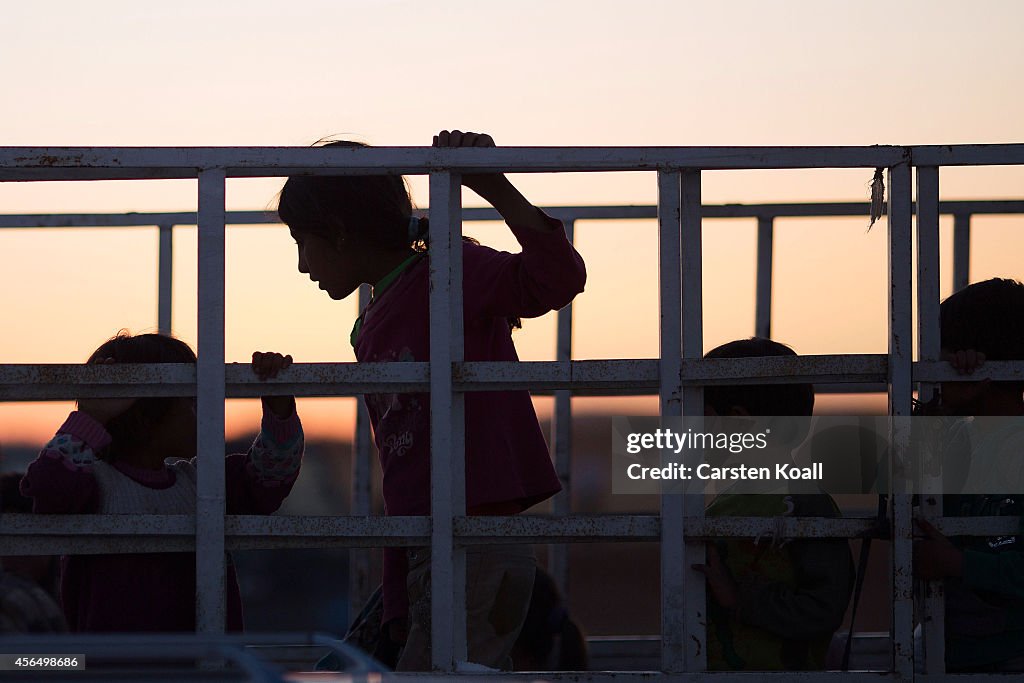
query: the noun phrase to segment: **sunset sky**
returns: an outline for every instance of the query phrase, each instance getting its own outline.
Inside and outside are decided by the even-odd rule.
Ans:
[[[603,2],[599,1],[435,2],[413,1],[59,2],[5,3],[0,55],[4,68],[0,146],[308,145],[323,137],[350,137],[376,145],[426,145],[442,127],[490,132],[500,145],[842,145],[1022,142],[1024,52],[1019,35],[1024,6],[1016,2]],[[156,327],[156,229],[0,230],[0,363],[80,362],[117,330],[149,331]],[[802,353],[885,352],[885,222],[867,232],[865,219],[782,219],[776,229],[773,335]],[[295,270],[294,245],[283,227],[231,227],[227,240],[227,360],[244,361],[253,350],[280,350],[301,362],[354,360],[346,339],[357,309],[354,301],[333,302]],[[575,358],[657,357],[657,241],[654,221],[579,222],[576,242],[590,270],[587,290],[576,301]],[[755,224],[750,220],[705,221],[705,346],[753,333]],[[129,181],[78,183],[0,183],[0,213],[195,210],[195,181]],[[706,203],[867,200],[871,170],[706,172],[702,192]],[[537,204],[652,204],[657,196],[653,173],[516,176],[513,181]],[[971,278],[1024,277],[1024,217],[975,218]],[[1005,168],[943,170],[942,199],[1024,197],[1024,170]],[[0,403],[0,444],[45,442],[71,405]],[[195,346],[195,228],[181,227],[175,239],[175,333]],[[352,412],[352,400],[314,400],[301,403],[309,434],[344,435]],[[271,207],[281,179],[229,180],[228,209]],[[546,316],[515,335],[523,359],[554,358],[554,316]],[[504,225],[467,225],[466,232],[497,248],[517,248]],[[230,406],[228,432],[255,427],[252,402]],[[951,291],[951,222],[943,220],[943,288]],[[415,200],[426,205],[425,179],[413,178]],[[467,191],[465,205],[479,206],[482,200]]]

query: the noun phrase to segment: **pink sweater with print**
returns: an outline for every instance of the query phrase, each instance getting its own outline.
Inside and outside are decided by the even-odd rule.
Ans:
[[[23,495],[33,498],[33,512],[63,514],[96,513],[113,509],[125,513],[195,514],[195,460],[174,462],[160,470],[141,469],[122,463],[108,465],[95,457],[111,440],[104,427],[85,412],[73,412],[29,468],[20,486]],[[195,553],[140,553],[129,554],[65,556],[61,562],[61,603],[71,631],[81,632],[195,631]],[[247,453],[226,456],[226,514],[271,514],[280,506],[298,476],[303,448],[302,426],[296,414],[281,420],[265,409],[260,433]],[[229,555],[227,569],[227,630],[242,631],[242,606],[236,575]],[[119,500],[110,500],[111,494],[124,496]]]
[[[523,250],[515,255],[463,242],[464,351],[466,361],[518,361],[507,318],[512,317],[536,317],[565,306],[584,288],[586,273],[583,260],[567,240],[560,222],[547,218],[552,230],[546,233],[510,225]],[[465,401],[466,502],[468,511],[495,510],[518,512],[548,498],[561,490],[528,391],[468,392]],[[428,515],[430,511],[430,401],[428,393],[367,395],[366,402],[382,466],[384,503],[388,515]],[[360,362],[429,361],[429,291],[427,258],[411,265],[367,310],[354,348]],[[407,566],[404,548],[385,549],[384,576],[384,622],[407,615],[406,573]]]

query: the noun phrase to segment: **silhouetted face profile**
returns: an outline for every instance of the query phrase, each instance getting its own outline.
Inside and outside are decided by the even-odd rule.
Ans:
[[[344,249],[325,236],[312,232],[307,232],[292,229],[292,234],[296,241],[298,256],[297,268],[299,272],[305,274],[333,299],[340,300],[345,298],[358,288],[364,280],[362,275],[361,260],[351,249]]]

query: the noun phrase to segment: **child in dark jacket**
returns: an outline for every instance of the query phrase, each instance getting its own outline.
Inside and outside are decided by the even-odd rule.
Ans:
[[[707,564],[693,566],[708,578],[708,670],[823,670],[827,648],[847,609],[853,586],[854,570],[849,544],[843,539],[744,539],[723,539],[707,546]],[[806,487],[771,480],[746,489],[735,486],[716,497],[705,511],[708,516],[788,516],[837,517],[840,513],[833,499],[810,481]],[[814,403],[813,387],[808,384],[778,384],[772,385],[714,386],[705,387],[705,415],[737,418],[777,416],[804,419],[811,415]],[[728,343],[709,352],[706,358],[729,358],[797,355],[788,347],[768,339],[754,338]],[[801,437],[795,436],[773,457],[792,465],[791,452]]]
[[[946,538],[926,520],[917,520],[924,536],[914,544],[914,575],[927,580],[945,579],[946,617],[946,667],[951,672],[1024,671],[1024,533],[1009,536]],[[948,457],[944,472],[948,483],[952,469],[959,469],[962,494],[943,496],[942,504],[944,516],[1017,516],[1024,522],[1024,418],[1024,384],[992,381],[942,383],[940,413],[956,417],[944,442],[950,451],[954,443],[966,444],[967,458]],[[974,284],[948,297],[940,306],[941,343],[943,355],[961,374],[970,374],[986,360],[1024,360],[1024,284],[1009,279],[992,279]]]

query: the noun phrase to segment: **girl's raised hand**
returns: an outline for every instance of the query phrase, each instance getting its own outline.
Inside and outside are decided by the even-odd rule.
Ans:
[[[546,233],[553,231],[552,222],[520,193],[505,176],[499,173],[467,174],[462,176],[462,184],[473,191],[496,208],[508,224]],[[443,130],[433,137],[433,147],[451,148],[466,147],[485,148],[496,147],[490,135],[480,133]]]
[[[492,137],[486,133],[462,132],[457,130],[451,131],[443,130],[433,137],[433,147],[496,147],[495,143]]]
[[[465,147],[492,148],[496,146],[494,140],[490,135],[482,133],[443,130],[433,137],[433,147],[442,148],[456,148]],[[492,201],[490,195],[502,189],[507,182],[502,174],[467,174],[462,176],[462,184],[475,192],[488,201]]]

